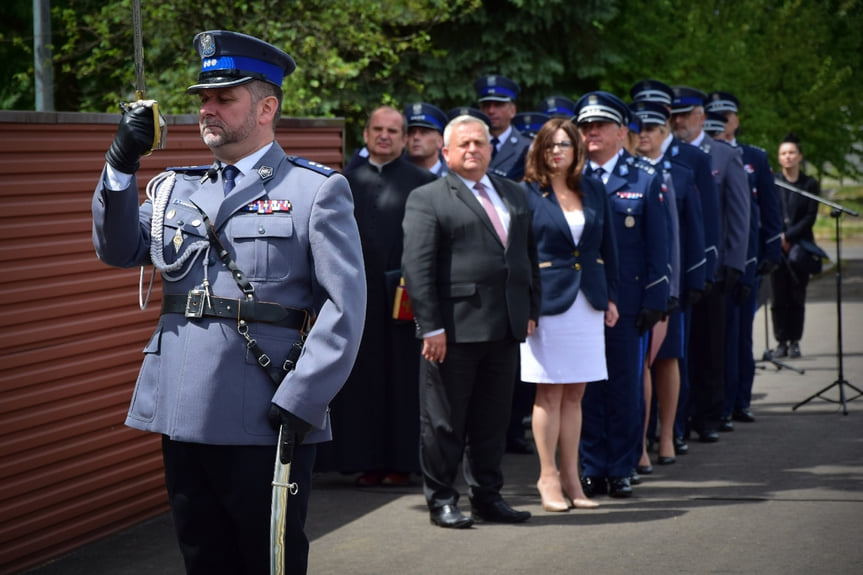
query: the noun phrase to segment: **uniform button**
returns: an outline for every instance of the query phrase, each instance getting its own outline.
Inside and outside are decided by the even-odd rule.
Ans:
[[[259,236],[260,235],[262,235],[266,233],[265,227],[262,225],[260,225],[258,229]]]
[[[580,263],[576,263],[574,266],[574,267],[576,270],[580,270],[581,268],[581,267]]]
[[[577,250],[576,249],[573,253],[574,256],[577,257],[579,256],[579,251]]]
[[[632,211],[632,209],[631,208],[627,208],[627,213],[631,213]]]

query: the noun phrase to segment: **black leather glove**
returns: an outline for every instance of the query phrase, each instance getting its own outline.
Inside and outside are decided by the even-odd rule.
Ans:
[[[732,292],[732,297],[734,302],[738,305],[743,305],[747,301],[750,296],[752,291],[752,287],[743,283],[739,281]]]
[[[779,264],[775,262],[768,260],[762,260],[759,264],[756,273],[761,276],[765,276],[770,274],[778,268]]]
[[[122,173],[133,174],[138,170],[140,157],[152,148],[155,136],[154,115],[152,107],[144,105],[132,105],[124,108],[124,112],[114,140],[105,156],[108,163],[114,168]]]
[[[686,293],[686,303],[690,308],[697,304],[701,300],[705,293],[705,291],[696,289],[689,289]]]
[[[271,404],[268,416],[269,422],[277,431],[281,426],[285,426],[285,431],[294,437],[293,445],[300,445],[312,429],[312,425],[288,411],[283,409],[275,404]]]
[[[645,309],[640,310],[636,319],[636,328],[638,329],[639,335],[643,335],[662,319],[664,312],[663,310],[658,310],[645,308]]]
[[[723,267],[722,291],[725,293],[732,293],[732,291],[738,282],[741,275],[740,271],[734,268],[727,266]]]

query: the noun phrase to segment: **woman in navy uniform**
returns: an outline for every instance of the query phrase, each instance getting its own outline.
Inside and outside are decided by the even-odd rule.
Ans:
[[[532,419],[533,434],[541,467],[537,487],[546,511],[567,511],[571,505],[577,508],[591,508],[599,505],[586,497],[580,482],[578,457],[582,417],[581,402],[587,383],[606,380],[604,325],[613,327],[619,317],[615,301],[618,280],[617,253],[610,221],[610,209],[604,189],[598,180],[581,176],[586,158],[584,146],[575,126],[567,118],[552,118],[539,130],[528,156],[525,187],[532,214],[543,292],[540,320],[537,329],[521,346],[521,380],[537,384]],[[560,458],[560,470],[556,463],[556,453]]]
[[[270,570],[270,506],[278,426],[295,445],[290,479],[298,488],[286,510],[285,572],[305,574],[309,545],[304,529],[316,443],[330,439],[328,404],[346,380],[357,353],[366,308],[362,257],[349,186],[344,178],[325,166],[287,155],[273,139],[281,108],[283,77],[294,70],[294,62],[285,52],[255,38],[223,30],[198,33],[193,42],[203,64],[197,83],[186,90],[200,98],[199,122],[202,138],[217,159],[211,167],[168,170],[150,183],[150,199],[139,207],[136,176],[140,156],[154,145],[154,113],[145,103],[137,102],[123,117],[93,199],[93,242],[100,260],[117,267],[152,265],[162,273],[162,316],[148,345],[126,422],[129,427],[161,434],[167,489],[179,545],[189,574],[261,574]],[[293,371],[285,360],[309,326],[305,316],[316,317]]]
[[[647,332],[662,316],[667,308],[669,289],[669,252],[667,210],[663,203],[661,176],[652,168],[638,162],[623,149],[630,111],[622,100],[607,92],[591,92],[578,101],[577,123],[588,152],[589,161],[584,173],[603,182],[611,204],[611,222],[617,244],[620,275],[617,306],[621,317],[614,327],[606,328],[608,384],[588,386],[583,402],[582,467],[582,483],[587,496],[609,493],[613,497],[628,497],[632,492],[629,479],[638,455],[644,420],[642,372]]]

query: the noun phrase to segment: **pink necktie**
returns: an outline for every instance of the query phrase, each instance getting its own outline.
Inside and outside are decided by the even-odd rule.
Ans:
[[[489,196],[485,186],[479,181],[473,188],[477,190],[481,202],[491,222],[503,245],[506,246],[507,240],[507,233],[495,208]]]

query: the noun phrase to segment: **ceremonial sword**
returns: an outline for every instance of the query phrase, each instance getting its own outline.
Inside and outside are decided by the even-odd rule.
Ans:
[[[270,559],[270,575],[283,575],[285,564],[285,532],[288,495],[296,495],[299,486],[294,482],[290,482],[290,472],[294,446],[294,436],[282,425],[279,432],[272,490],[270,529],[271,550]]]
[[[167,128],[165,118],[161,115],[157,100],[145,100],[144,58],[143,53],[143,40],[141,6],[141,0],[132,0],[133,32],[135,71],[135,102],[128,104],[120,104],[124,111],[140,106],[148,107],[152,110],[154,118],[154,138],[152,146],[144,155],[149,155],[154,149],[165,149]]]

